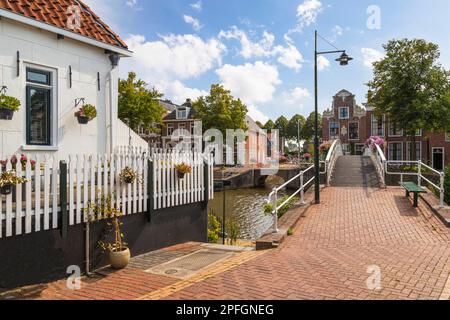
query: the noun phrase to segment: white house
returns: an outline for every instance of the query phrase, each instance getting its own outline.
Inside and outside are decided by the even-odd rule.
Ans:
[[[130,57],[132,53],[127,49],[127,45],[87,6],[82,1],[74,0],[32,1],[24,0],[1,0],[0,5],[0,87],[4,87],[7,95],[19,99],[21,103],[20,111],[15,112],[12,120],[0,120],[0,160],[13,154],[44,152],[64,155],[79,153],[86,154],[95,153],[99,154],[111,152],[117,145],[128,145],[129,129],[117,118],[118,82],[118,64],[121,57]],[[98,117],[86,124],[79,124],[74,114],[83,102],[97,106]],[[133,133],[133,138],[136,143],[145,143]]]

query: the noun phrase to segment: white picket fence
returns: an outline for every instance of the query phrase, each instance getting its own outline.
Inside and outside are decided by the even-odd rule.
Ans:
[[[193,153],[178,154],[167,152],[151,155],[138,152],[118,152],[110,155],[83,155],[69,156],[67,163],[67,205],[69,224],[73,225],[85,222],[85,213],[89,204],[109,196],[113,207],[118,208],[125,215],[148,212],[148,195],[151,190],[153,210],[156,210],[205,201],[205,171],[208,176],[209,199],[213,199],[213,160],[210,154],[205,162],[201,154]],[[9,195],[0,195],[0,238],[9,237],[44,230],[57,229],[61,220],[60,189],[61,164],[58,158],[49,156],[32,158],[28,157],[22,168],[20,161],[14,166],[8,159],[4,169],[9,170],[15,169],[18,175],[27,178],[26,184],[16,186],[14,194]],[[119,173],[127,166],[133,168],[139,175],[139,180],[132,184],[120,183]],[[187,175],[182,179],[178,179],[175,165],[184,162],[192,167],[192,173]],[[149,174],[153,177],[151,181],[152,185],[148,186]],[[153,171],[149,172],[150,167]]]

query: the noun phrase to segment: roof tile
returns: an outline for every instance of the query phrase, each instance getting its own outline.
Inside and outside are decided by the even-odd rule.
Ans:
[[[122,48],[127,49],[125,42],[104,23],[86,4],[79,0],[0,0],[0,8],[50,25],[88,37],[92,39],[100,41],[104,43]],[[68,8],[74,5],[79,6],[81,14],[81,27],[77,29],[73,29],[69,28],[67,22],[72,15]]]

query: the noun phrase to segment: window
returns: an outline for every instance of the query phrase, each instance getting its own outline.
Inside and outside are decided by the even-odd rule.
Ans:
[[[174,130],[174,125],[172,124],[168,124],[167,127],[167,136],[171,136],[173,134]]]
[[[331,122],[330,125],[330,139],[339,139],[339,123],[333,122]]]
[[[444,148],[439,148],[433,148],[432,153],[433,151],[432,165],[435,170],[442,171],[444,170]]]
[[[26,69],[26,82],[27,80],[26,90],[26,144],[32,146],[52,146],[52,133],[53,128],[52,119],[53,118],[52,111],[53,88],[52,85],[52,72],[44,71],[33,69]]]
[[[415,157],[413,157],[412,142],[407,142],[407,160],[418,161],[418,160],[422,160],[422,143],[420,142],[416,142],[416,153]]]
[[[403,159],[403,143],[399,142],[392,142],[394,143],[389,143],[389,160],[398,161],[402,161]]]
[[[178,125],[178,130],[180,131],[179,133],[180,135],[184,135],[184,131],[186,130],[186,124],[184,123]]]
[[[421,129],[420,129],[415,132],[415,136],[419,137],[423,135],[422,134],[423,130]]]
[[[449,142],[450,142],[450,131],[446,132],[446,141]]]
[[[187,112],[186,108],[180,108],[178,109],[177,110],[177,119],[186,119],[187,117]]]
[[[349,108],[347,107],[343,107],[339,108],[339,119],[349,119]]]
[[[397,123],[390,123],[389,126],[389,136],[403,136],[403,130],[400,129],[396,124]]]
[[[353,122],[349,123],[349,140],[359,140],[359,123],[357,122]]]
[[[380,116],[372,115],[371,135],[373,136],[377,136],[384,137],[385,135],[385,116]]]

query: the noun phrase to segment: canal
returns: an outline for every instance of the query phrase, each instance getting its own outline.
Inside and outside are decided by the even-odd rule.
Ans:
[[[265,189],[256,188],[258,189],[250,189],[226,190],[225,203],[226,208],[225,213],[226,220],[234,220],[238,227],[239,233],[239,239],[250,240],[256,240],[262,236],[273,224],[273,217],[270,215],[266,215],[263,208],[266,200],[271,191],[269,188]],[[209,202],[208,209],[212,211],[219,221],[222,222],[223,210],[223,192],[216,192],[213,200]]]

